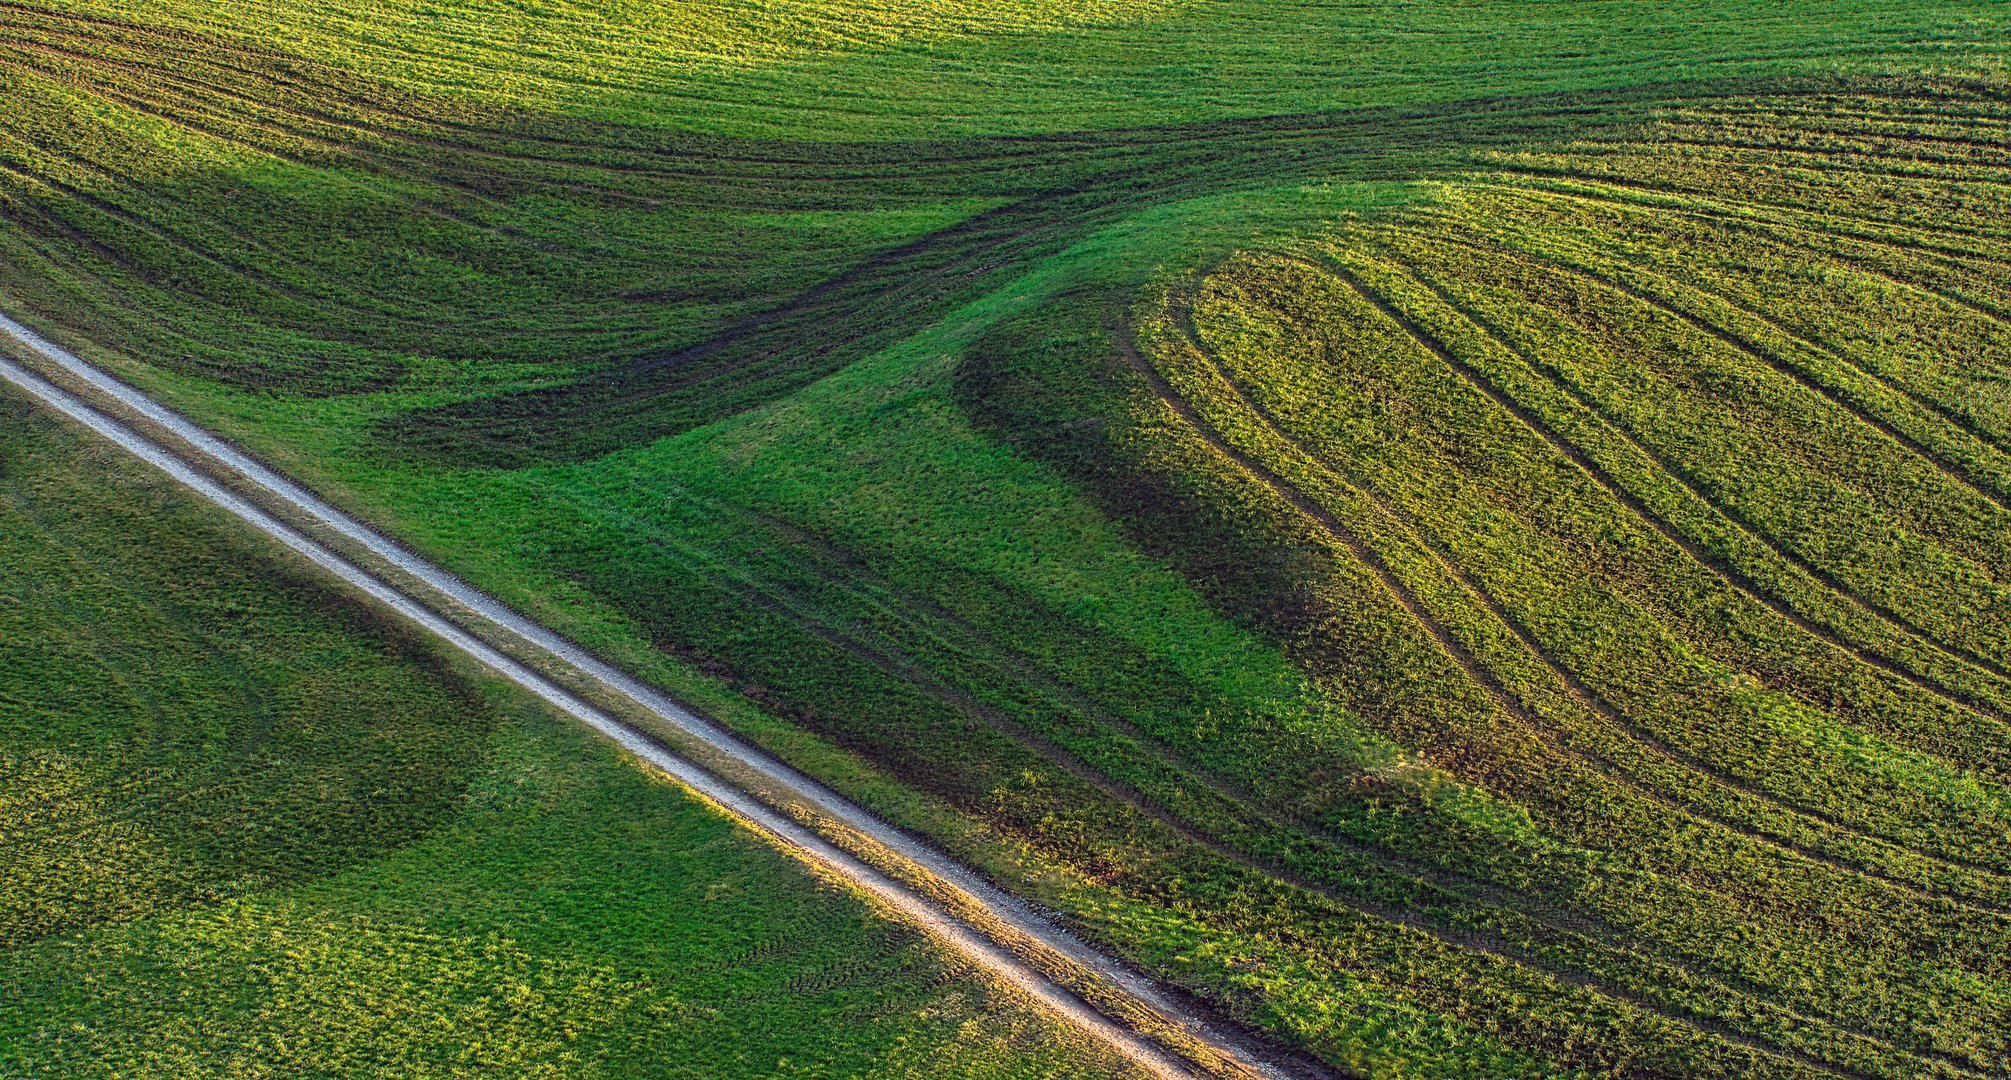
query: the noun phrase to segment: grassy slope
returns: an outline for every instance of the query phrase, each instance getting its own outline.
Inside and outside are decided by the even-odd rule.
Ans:
[[[1406,348],[1364,303],[1253,254],[1194,294],[1183,272],[1253,247],[1339,261],[1453,349],[1499,359],[1393,266],[1416,264],[1467,307],[1536,320],[1556,280],[1519,295],[1466,294],[1491,246],[1617,244],[1510,191],[1407,185],[1407,179],[1628,156],[1651,175],[1673,159],[1626,125],[1690,96],[1707,115],[1681,142],[1805,140],[1799,120],[1739,105],[1746,86],[1656,87],[1654,79],[1996,63],[1990,8],[1632,8],[1641,35],[1612,34],[1578,5],[1106,8],[1073,25],[927,25],[903,11],[822,6],[747,40],[605,31],[630,43],[579,81],[577,56],[526,46],[641,17],[613,8],[458,38],[450,21],[370,35],[275,11],[314,57],[396,78],[395,90],[332,68],[204,61],[150,41],[122,47],[123,68],[41,52],[6,71],[57,119],[104,108],[155,136],[129,147],[87,122],[15,142],[13,295],[161,368],[111,361],[469,572],[1075,916],[1121,950],[1350,1067],[1399,1075],[2001,1072],[1997,807],[1989,675],[1825,592],[1822,574],[1856,576],[1843,592],[1887,589],[1871,546],[1782,555],[1803,517],[1746,534],[1615,435],[1540,414],[1666,522],[1679,543],[1550,474],[1578,466],[1470,401],[1403,406],[1416,372],[1385,373],[1392,416],[1451,414],[1515,448],[1478,489],[1440,459],[1320,446],[1342,469],[1395,468],[1369,496],[1325,508],[1369,538],[1359,554],[1232,470],[1127,372],[1109,328],[1135,317],[1155,358],[1188,329],[1258,386],[1307,402],[1329,359],[1285,347],[1309,322],[1346,357]],[[1967,562],[1924,573],[1903,615],[1971,653],[1994,645],[1949,628],[1991,591],[1995,509],[1968,503]],[[1836,309],[1822,333],[1866,350],[1906,325],[1915,358],[1949,340],[1917,296],[1895,313],[1821,292],[1770,317]],[[1602,293],[1572,301],[1589,330],[1531,328],[1523,348],[1640,333],[1639,314]],[[1698,188],[1733,182],[1759,207],[1769,160],[1690,159]],[[1829,199],[1899,208],[1943,195],[1872,178]],[[1999,384],[1971,376],[1942,405],[1987,427]],[[1969,122],[1873,117],[1920,128],[1901,156],[1959,144]],[[1967,466],[1991,467],[1947,422],[1893,413]],[[1823,458],[1748,490],[1755,512],[1834,465]],[[1735,597],[1685,565],[1684,541],[1754,588]],[[224,108],[180,90],[164,65],[201,84],[256,84]],[[1362,232],[1361,215],[1477,230],[1456,248],[1422,227]],[[1823,634],[1915,675],[1870,674],[1824,651]],[[1251,122],[1248,115],[1421,101],[1432,107]],[[1965,254],[1956,287],[1987,306],[1990,265]],[[1702,242],[1664,222],[1636,259]],[[1307,433],[1391,420],[1311,411]],[[101,55],[123,31],[56,29]],[[1762,400],[1791,414],[1823,406],[1804,389]],[[1333,477],[1262,435],[1321,492]],[[1617,591],[1629,624],[1574,579]],[[1425,619],[1391,602],[1378,559]],[[1990,171],[1960,195],[1987,200]]]
[[[718,815],[632,769],[603,745],[499,689],[472,686],[363,609],[302,578],[212,514],[9,396],[0,449],[0,776],[0,998],[0,1076],[300,1074],[482,1076],[692,1075],[1053,1076],[1122,1069],[839,891],[820,883]]]

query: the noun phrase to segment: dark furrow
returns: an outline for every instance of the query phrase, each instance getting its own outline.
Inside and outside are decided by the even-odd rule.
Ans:
[[[1845,355],[1843,350],[1825,341],[1786,328],[1774,316],[1749,303],[1686,277],[1680,283],[1717,299],[1884,388],[1950,424],[2000,454],[2009,453],[2001,437],[1980,427],[1970,418],[1936,399],[1918,393],[1887,375]],[[1739,231],[1761,236],[1760,221],[1693,209],[1673,207],[1664,208],[1615,198],[1605,199],[1581,193],[1538,188],[1559,198],[1646,210],[1656,210],[1678,216],[1689,216],[1718,223]],[[1675,281],[1667,272],[1615,251],[1613,255],[1636,269]],[[1783,224],[1774,227],[1814,235],[1822,235],[1839,243],[1860,242],[1849,237]],[[1880,275],[1883,279],[1925,292],[1927,286],[1913,282],[1899,282],[1888,275]],[[1837,255],[1806,250],[1817,257],[1846,261]]]
[[[334,140],[305,128],[288,128],[257,118],[275,105],[270,101],[226,91],[217,86],[175,76],[162,76],[185,86],[191,100],[204,103],[184,113],[170,111],[158,102],[125,89],[84,81],[69,73],[32,65],[21,65],[43,79],[106,98],[132,110],[244,150],[310,169],[324,165],[285,147],[288,142],[308,143],[333,154],[350,156],[359,166],[373,162],[379,168],[363,170],[395,179],[439,179],[461,196],[499,207],[502,202],[451,177],[435,177],[443,163],[423,159],[394,157],[382,150],[369,150],[358,142]],[[444,216],[466,226],[524,245],[530,242],[408,194],[374,186],[370,189],[382,198],[403,204],[412,210]],[[145,75],[159,75],[154,70],[104,57],[62,50],[40,43],[25,43],[0,35],[0,42],[57,55],[86,65],[119,67]],[[220,113],[205,104],[219,97],[238,101],[246,107],[242,113]],[[250,142],[229,129],[239,124],[273,136],[266,142]],[[418,169],[399,170],[382,166],[397,162],[420,165]],[[342,124],[333,118],[326,121],[331,127]],[[397,133],[386,128],[385,135],[395,138]],[[506,174],[492,174],[502,180]]]
[[[542,132],[482,128],[440,117],[395,111],[377,101],[364,104],[421,128],[460,131],[475,137],[658,156],[696,167],[738,162],[768,168],[778,165],[843,167],[846,181],[913,180],[917,163],[955,169],[953,175],[965,177],[976,163],[996,161],[989,169],[1005,172],[1067,152],[1078,161],[1088,150],[1134,155],[1141,150],[1244,143],[1263,150],[1288,141],[1329,139],[1361,121],[1352,113],[1316,113],[1145,129],[1002,137],[981,140],[899,144],[891,154],[877,144],[829,144],[845,158],[773,153],[757,156],[722,153],[729,140],[712,140],[684,151],[568,139]],[[447,142],[407,130],[223,89],[231,78],[251,76],[314,100],[328,95],[328,88],[216,63],[206,54],[180,54],[184,60],[223,76],[214,81],[187,78],[156,67],[61,48],[42,41],[37,47],[64,55],[85,66],[111,66],[187,85],[197,101],[208,101],[220,93],[256,111],[275,109],[319,124],[380,138],[542,166],[561,162],[547,156],[508,153],[479,141]],[[1501,108],[1501,103],[1476,102],[1469,105],[1491,105],[1495,121],[1576,115],[1605,120],[1599,103],[1571,104],[1553,96],[1515,103],[1523,113]],[[647,175],[718,182],[727,177],[715,171],[661,172],[642,170]],[[574,163],[594,170],[629,171],[629,166],[600,160]],[[1414,121],[1428,139],[1434,114],[1427,108]],[[83,32],[54,30],[96,45],[101,40]],[[891,169],[884,173],[857,173],[858,163]],[[745,176],[756,186],[772,180],[772,172]],[[1380,109],[1369,113],[1402,119],[1402,109]],[[280,127],[279,131],[306,138],[304,131]],[[354,147],[338,140],[330,146]],[[342,100],[356,101],[350,92]]]
[[[775,592],[703,552],[680,548],[674,554],[700,564],[737,596],[802,627],[829,644],[913,686],[951,708],[1009,738],[1104,795],[1215,856],[1284,885],[1322,898],[1357,914],[1403,927],[1449,948],[1480,955],[1699,1030],[1759,1053],[1778,1055],[1850,1080],[1874,1080],[1868,1073],[1826,1062],[1794,1047],[1781,1046],[1739,1030],[1718,1019],[1643,998],[1609,980],[1561,966],[1491,934],[1439,926],[1411,910],[1343,891],[1271,860],[1250,855],[1163,806],[1135,786],[1114,779],[1078,756],[968,693],[938,679],[926,665],[862,640],[859,625],[836,625],[792,598]],[[1800,1019],[1829,1026],[1903,1056],[1918,1056],[1872,1035],[1833,1022],[1796,1015]],[[653,534],[650,542],[663,549],[669,542]],[[1967,1074],[1961,1064],[1950,1062],[1950,1066]]]
[[[254,273],[278,287],[293,288],[303,296],[317,296],[325,302],[360,315],[375,315],[388,320],[418,325],[437,325],[437,318],[414,313],[375,293],[360,293],[311,262],[292,257],[215,216],[203,219],[230,236],[245,248],[254,249],[303,276],[319,280],[324,288],[317,293],[304,292],[304,286],[291,284],[264,271],[245,269],[238,275],[254,281]],[[31,176],[67,196],[119,217],[138,228],[153,228],[146,217],[125,209],[96,196],[78,194],[80,190],[40,170],[22,175]],[[129,191],[142,184],[94,161],[74,156],[62,158],[67,164],[84,169]],[[194,256],[207,260],[218,259],[195,241],[176,234],[156,233]],[[47,154],[52,149],[16,132],[0,133],[0,139],[11,138]],[[5,161],[0,161],[0,168],[7,168]]]
[[[792,564],[883,615],[902,622],[950,650],[976,657],[982,664],[1031,687],[1050,702],[1127,735],[1183,774],[1197,779],[1207,790],[1267,825],[1284,827],[1307,839],[1340,849],[1394,874],[1423,881],[1458,899],[1508,910],[1561,932],[1600,940],[1624,950],[1623,933],[1600,919],[1548,905],[1522,906],[1524,898],[1488,881],[1454,870],[1418,862],[1389,849],[1334,832],[1313,819],[1252,790],[1242,782],[1195,762],[1121,713],[1113,712],[1041,666],[1039,661],[944,608],[926,596],[906,591],[880,578],[858,560],[843,553],[800,527],[688,492],[680,492],[715,513],[736,515],[760,527],[787,535],[793,543],[809,549],[813,557]]]
[[[1397,508],[1370,483],[1298,439],[1230,375],[1201,340],[1188,313],[1184,329],[1200,355],[1226,387],[1281,440],[1348,487],[1360,491],[1433,559],[1441,569],[1515,637],[1526,654],[1539,661],[1578,703],[1627,736],[1635,744],[1679,769],[1800,818],[1931,863],[1967,868],[1989,877],[2003,877],[1999,869],[1919,849],[1754,787],[1680,751],[1629,718],[1619,708],[1568,670],[1534,634],[1461,566],[1414,518]],[[1331,273],[1457,372],[1463,365],[1423,330],[1340,266],[1322,263],[1318,267]],[[1858,872],[1908,891],[1936,896],[1960,904],[1999,911],[1998,904],[1908,883],[1874,867],[1860,867]],[[1738,827],[1798,849],[1803,845],[1749,824]],[[1635,773],[1600,754],[1600,760],[1645,785]],[[1717,820],[1713,811],[1692,807],[1703,820]],[[1183,321],[1183,314],[1176,310],[1176,323]]]
[[[1828,232],[1767,217],[1709,210],[1699,206],[1672,205],[1597,195],[1580,190],[1538,184],[1531,188],[1587,203],[1646,210],[1702,220],[1762,236],[1770,229],[1819,237],[1836,243],[1898,248],[1915,257],[1945,264],[1968,255],[1927,254],[1897,241]],[[1837,252],[1806,251],[1832,259],[1905,290],[1925,292],[1965,308],[1990,321],[2011,330],[2011,315],[1986,304],[1918,280],[1900,278]],[[1907,389],[1883,375],[1866,372],[1928,410],[1999,452],[2011,453],[2004,436],[1979,426],[1974,419],[1942,402]],[[1824,342],[1812,342],[1843,363],[1842,349]],[[1721,294],[1716,295],[1757,317],[1766,317],[1761,312]],[[1956,273],[1975,273],[1967,267],[1946,267]],[[1588,179],[1586,184],[1604,184]],[[2011,262],[1996,264],[2011,268]]]
[[[1951,221],[1885,216],[1875,212],[1876,206],[1855,199],[1847,205],[1825,205],[1818,201],[1794,201],[1776,192],[1773,198],[1747,192],[1733,195],[1697,185],[1684,173],[1671,173],[1672,178],[1649,180],[1628,170],[1648,167],[1641,159],[1661,144],[1653,139],[1635,142],[1622,141],[1573,147],[1565,164],[1557,161],[1561,151],[1543,153],[1543,163],[1499,157],[1489,163],[1493,171],[1535,181],[1552,181],[1615,188],[1666,198],[1714,204],[1731,211],[1757,209],[1799,216],[1823,215],[1826,224],[1901,230],[1936,240],[1937,250],[1965,252],[2004,265],[2007,258],[1986,256],[1980,249],[2002,249],[2011,243],[2011,233],[1979,231]],[[1965,177],[1915,174],[1883,169],[1840,169],[1831,170],[1831,176],[1876,181],[1903,181],[1914,187],[1935,185],[1956,190],[1971,182]],[[1771,163],[1771,154],[1752,152],[1711,161],[1724,174],[1736,179],[1758,180]],[[1849,190],[1834,184],[1830,193]]]
[[[1408,273],[1458,316],[1573,400],[1694,500],[1734,530],[1833,593],[1835,598],[1878,618],[1915,646],[1961,661],[1938,642],[1915,632],[1908,621],[1894,619],[1795,553],[1784,550],[1736,511],[1712,500],[1686,469],[1647,443],[1626,419],[1608,409],[1561,369],[1511,342],[1502,328],[1446,291],[1443,284],[1399,253]],[[1690,553],[1760,603],[1827,643],[1954,705],[2001,724],[2011,724],[2011,719],[1994,701],[1911,669],[1870,648],[1844,639],[1836,624],[1817,623],[1781,597],[1718,555],[1699,550]],[[1420,231],[1420,235],[1478,252],[1514,260],[1515,252],[1487,247],[1445,231]],[[1661,528],[1678,529],[1669,539],[1689,551],[1698,542],[1646,507],[1636,512]],[[1610,481],[1616,496],[1633,499],[1617,481]]]
[[[38,184],[146,234],[227,275],[238,279],[268,294],[310,307],[319,302],[339,303],[331,299],[318,297],[259,271],[231,262],[220,256],[203,250],[118,206],[55,178],[23,170],[0,157],[0,173],[14,176],[31,184]]]
[[[1161,384],[1173,395],[1165,404],[1196,427],[1197,435],[1343,544],[1381,582],[1385,590],[1463,671],[1507,713],[1523,721],[1525,729],[1560,757],[1582,759],[1582,755],[1561,745],[1547,724],[1541,722],[1423,607],[1405,583],[1334,514],[1267,466],[1234,447],[1155,371],[1151,382],[1156,392]],[[1594,773],[1680,816],[1717,827],[1767,849],[1791,863],[1796,857],[1835,870],[1850,878],[1869,878],[1901,894],[1929,903],[1939,902],[1996,916],[2011,916],[2011,907],[1999,907],[1984,901],[1931,892],[1798,844],[1719,818],[1626,779],[1623,772],[1608,763],[1609,771],[1594,768]]]
[[[791,543],[809,549],[811,557],[789,565],[808,570],[821,581],[954,651],[978,655],[986,666],[1033,685],[1051,701],[1121,731],[1151,749],[1157,758],[1264,825],[1284,827],[1313,842],[1336,847],[1389,873],[1428,884],[1460,903],[1501,910],[1574,939],[1624,964],[1647,966],[1647,979],[1689,979],[1697,977],[1679,959],[1640,951],[1657,945],[1596,918],[1529,903],[1524,897],[1468,875],[1417,863],[1389,850],[1330,832],[1321,825],[1195,763],[1124,717],[1110,712],[1042,669],[1038,663],[931,601],[886,582],[857,559],[838,550],[805,529],[679,487],[679,492],[712,512],[741,518],[757,528],[786,536]],[[1812,1016],[1771,1000],[1775,991],[1733,972],[1713,974],[1712,985],[1745,996],[1764,1009],[1777,1009],[1800,1025],[1824,1025],[1901,1053],[1917,1054],[1961,1067],[1954,1059],[1921,1047],[1904,1048],[1840,1018]],[[945,641],[936,627],[946,625],[958,641]],[[908,612],[918,612],[930,621],[926,627]]]
[[[1867,368],[1836,350],[1785,327],[1778,320],[1753,306],[1696,282],[1677,278],[1660,268],[1617,252],[1605,253],[1639,272],[1716,299],[1758,321],[1797,344],[1833,361],[1846,370],[1895,396],[1903,399],[1931,417],[1939,418],[2001,455],[2003,450],[1989,434],[1976,430],[1967,422],[1939,403],[1916,393],[1879,372]],[[1664,302],[1674,308],[1673,302]]]
[[[2000,681],[2011,682],[2011,673],[1999,664],[1959,644],[1945,641],[1928,633],[1911,620],[1880,603],[1859,595],[1828,570],[1819,568],[1811,561],[1788,550],[1769,538],[1768,547],[1854,603],[1876,614],[1882,619],[1907,631],[1909,635],[1932,643],[1936,649],[1970,665]],[[1547,267],[1626,295],[1688,323],[1693,320],[1685,314],[1661,304],[1649,294],[1634,291],[1578,264],[1542,257],[1533,252],[1518,248],[1513,250],[1531,265]],[[1718,510],[1757,536],[1763,531],[1728,507],[1720,505]],[[1492,253],[1500,251],[1444,234],[1435,234],[1448,241]],[[1922,459],[1944,475],[1952,475],[1932,457],[1922,454]],[[1694,327],[1710,336],[1718,337],[1702,327],[1711,325],[1697,319]],[[1717,339],[1736,349],[1735,337]],[[1867,425],[1877,428],[1879,421],[1866,418]],[[1897,440],[1906,445],[1902,434]],[[1691,477],[1691,488],[1697,486]]]
[[[1698,501],[1733,526],[1735,530],[1829,591],[1838,601],[1862,610],[1915,644],[1960,665],[1968,659],[1962,652],[1953,650],[1915,628],[1912,622],[1874,601],[1861,596],[1826,569],[1783,546],[1739,511],[1709,495],[1700,481],[1685,466],[1654,448],[1626,418],[1608,409],[1566,373],[1542,360],[1541,356],[1517,349],[1516,353],[1611,428]],[[1516,259],[1534,267],[1564,270],[1522,252],[1490,246],[1439,229],[1425,234],[1434,239],[1488,256]],[[2011,722],[1994,697],[1988,699],[1925,674],[1918,675],[1968,708],[2002,724]],[[1986,669],[1971,672],[1999,685],[2011,681]]]
[[[1827,645],[1886,674],[1902,680],[1939,701],[2007,729],[2011,722],[1991,701],[1956,689],[1902,664],[1871,647],[1847,640],[1836,627],[1816,622],[1720,554],[1712,550],[1648,506],[1582,450],[1532,413],[1529,425],[1637,517],[1740,594]],[[1772,552],[1770,543],[1711,502],[1692,482],[1658,451],[1645,445],[1563,374],[1511,342],[1493,321],[1446,292],[1443,283],[1412,263],[1405,271],[1455,314],[1561,392],[1709,512],[1719,516],[1730,529]],[[1917,638],[1914,644],[1939,651],[1932,643]],[[1792,569],[1799,569],[1777,551],[1773,553]],[[1825,585],[1819,578],[1808,575],[1819,588]],[[1855,599],[1841,594],[1838,599],[1855,604]],[[1876,612],[1857,604],[1867,614],[1876,616]]]
[[[1686,201],[1703,201],[1726,207],[1728,212],[1751,207],[1802,217],[1814,216],[1826,212],[1807,205],[1743,196],[1733,202],[1728,202],[1710,191],[1669,182],[1657,182],[1616,175],[1576,171],[1559,166],[1536,166],[1527,162],[1489,161],[1486,171],[1541,181],[1553,181],[1616,188],[1650,196]],[[1828,211],[1841,221],[1972,241],[1997,242],[1999,238],[1951,232],[1911,222],[1876,217],[1860,212],[1846,214],[1840,211]],[[1875,234],[1852,233],[1827,233],[1803,227],[1805,231],[1842,236],[1868,243],[1891,243]],[[1972,250],[1943,246],[1928,249],[1982,258],[1988,257]],[[1627,147],[1632,152],[1646,151],[1649,147],[1644,144]],[[1992,260],[2010,267],[2011,260]],[[1771,224],[1778,219],[1758,218]]]
[[[1545,725],[1541,724],[1425,612],[1409,591],[1349,529],[1323,507],[1260,462],[1236,449],[1186,401],[1144,357],[1136,345],[1126,338],[1117,339],[1126,360],[1167,408],[1180,417],[1203,441],[1343,544],[1362,564],[1383,581],[1384,588],[1467,674],[1486,690],[1500,708],[1524,720],[1525,728],[1562,758],[1582,757],[1558,744]],[[1597,767],[1593,772],[1679,815],[1712,825],[1784,855],[1818,863],[1851,877],[1876,877],[1874,873],[1748,830],[1738,825],[1696,813],[1693,809],[1641,788]],[[1986,906],[1949,897],[1932,897],[1901,882],[1885,881],[1888,888],[1928,901],[1938,900],[1989,912]],[[1948,1067],[1967,1074],[1969,1068],[1930,1050],[1919,1054],[1901,1049],[1903,1055],[1942,1059]],[[1846,1068],[1808,1059],[1807,1064],[1829,1071]],[[1876,1036],[1861,1034],[1866,1040],[1879,1041]]]
[[[1571,270],[1578,275],[1666,313],[1803,386],[1912,453],[1949,480],[1966,489],[2005,513],[2011,513],[2011,501],[1924,445],[1867,407],[1861,406],[1794,363],[1737,332],[1699,316],[1653,292],[1586,265],[1552,256],[1548,261]],[[2000,666],[1963,650],[1965,657],[2002,677],[2011,678]]]
[[[1870,173],[1869,169],[1846,169],[1817,149],[1721,138],[1715,140],[1657,133],[1654,144],[1703,150],[1764,152],[1809,167],[1811,171]],[[2011,171],[2011,161],[1993,161],[1951,157],[1931,158],[1917,154],[1903,155],[1861,146],[1855,148],[1832,146],[1819,149],[1835,154],[1881,163],[1894,161],[1954,166],[1975,169]],[[2011,180],[1982,176],[1965,176],[1962,182],[1987,187],[2011,187]],[[1887,167],[1881,171],[1888,174],[1905,176],[1910,174]],[[1985,235],[2000,236],[2005,234],[1993,233]]]

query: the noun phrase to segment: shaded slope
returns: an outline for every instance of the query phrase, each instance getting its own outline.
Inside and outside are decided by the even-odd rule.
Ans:
[[[1034,316],[975,353],[962,401],[1003,435],[1066,468],[1233,614],[1278,633],[1357,717],[1451,772],[1528,808],[1539,828],[1597,860],[1451,847],[1384,871],[1468,897],[1501,929],[1475,936],[1444,903],[1375,915],[1398,926],[1431,928],[1484,972],[1502,960],[1804,1069],[1835,1075],[2001,1074],[2002,964],[2011,856],[2005,849],[2003,575],[2011,564],[1997,408],[1985,405],[2005,385],[1998,168],[2008,121],[1995,94],[1956,92],[1763,99],[1683,109],[1639,138],[1504,158],[1513,169],[1436,186],[1427,202],[1227,259],[1137,310],[1135,329],[1106,329],[1098,306]],[[1319,822],[1277,817],[1269,827],[1316,839]],[[1593,1013],[1561,994],[1551,1006],[1585,1023]],[[1919,245],[1941,258],[1871,261]],[[1370,846],[1402,851],[1401,829]]]

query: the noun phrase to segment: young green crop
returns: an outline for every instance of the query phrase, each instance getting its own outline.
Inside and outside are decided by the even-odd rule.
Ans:
[[[476,684],[352,600],[331,593],[209,511],[9,396],[0,435],[0,980],[0,1074],[27,1076],[318,1074],[577,1076],[624,1070],[695,1077],[805,1075],[1023,1077],[1132,1074],[1084,1034],[1065,1029],[672,787],[638,772],[612,749],[497,687]]]
[[[1630,5],[1551,4],[964,7],[683,5],[672,36],[643,9],[600,4],[551,22],[483,9],[126,8],[120,26],[9,6],[0,75],[20,109],[0,120],[1,295],[100,346],[103,360],[542,619],[720,713],[762,742],[1076,921],[1116,951],[1342,1068],[1374,1076],[1988,1076],[2005,1070],[2005,481],[2003,149],[2000,10],[1952,6]]]

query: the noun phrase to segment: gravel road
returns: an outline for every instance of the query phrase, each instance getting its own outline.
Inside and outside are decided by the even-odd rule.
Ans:
[[[1117,1022],[1041,972],[989,935],[744,789],[675,753],[624,720],[591,704],[436,610],[420,589],[447,599],[466,621],[648,713],[762,781],[758,786],[871,839],[928,873],[1001,926],[1048,947],[1100,981],[1106,994],[1122,995],[1215,1051],[1227,1074],[1282,1079],[1307,1075],[1307,1069],[1207,1020],[1183,1000],[1117,962],[937,849],[880,819],[838,794],[351,517],[182,416],[1,314],[0,343],[53,375],[57,372],[185,445],[159,441],[2,355],[0,376],[48,408],[92,430],[493,671],[618,744],[646,765],[668,775],[809,862],[847,879],[938,940],[1115,1048],[1154,1076],[1188,1078],[1207,1074]],[[381,561],[389,572],[369,570],[267,509],[283,508],[306,527],[346,541]]]

